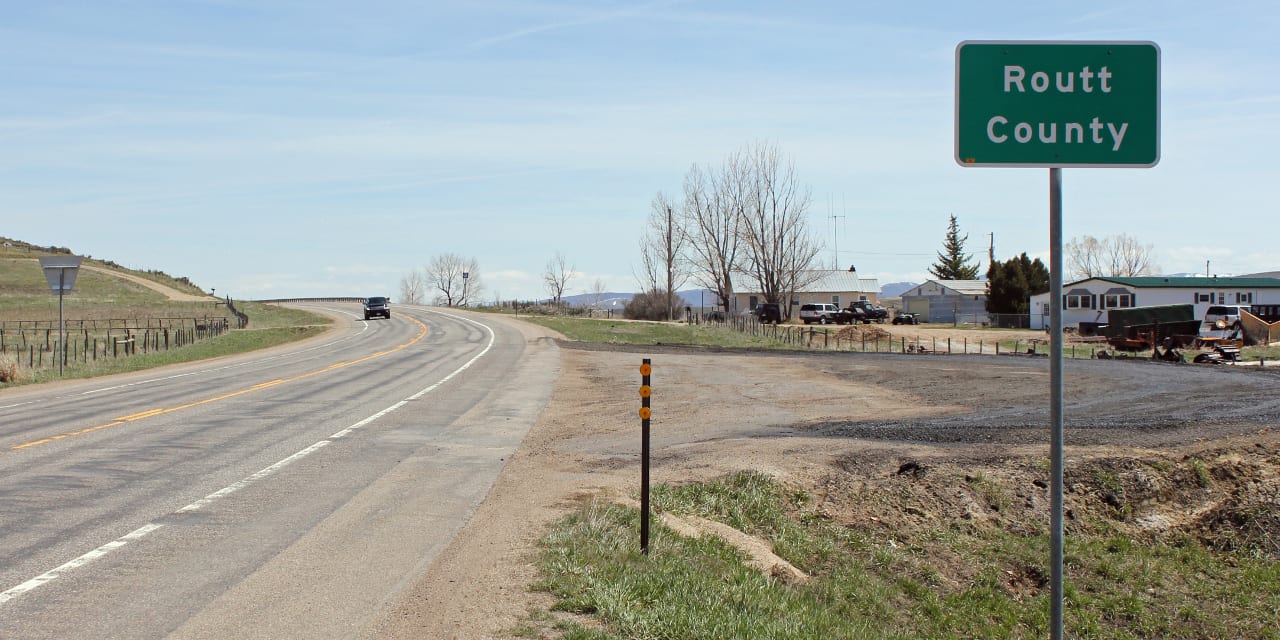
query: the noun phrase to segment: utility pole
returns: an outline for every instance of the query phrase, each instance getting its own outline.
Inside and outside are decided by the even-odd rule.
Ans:
[[[832,222],[833,228],[833,270],[841,270],[839,259],[838,244],[838,228],[835,221],[837,218],[841,219],[845,219],[847,215],[835,215],[829,202],[829,218]],[[843,195],[842,197],[842,205],[843,203]]]
[[[994,232],[990,232],[989,235],[990,239],[989,248],[989,259],[988,268],[990,269],[991,265],[995,264],[994,249]]]

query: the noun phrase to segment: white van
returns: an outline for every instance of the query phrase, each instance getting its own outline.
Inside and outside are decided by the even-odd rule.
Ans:
[[[1249,309],[1249,305],[1212,305],[1207,310],[1201,326],[1201,334],[1203,335],[1207,332],[1222,332],[1239,328],[1241,311]]]

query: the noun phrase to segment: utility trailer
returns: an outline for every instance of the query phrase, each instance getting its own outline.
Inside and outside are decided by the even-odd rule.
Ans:
[[[1132,351],[1154,350],[1158,345],[1164,345],[1167,338],[1173,347],[1181,348],[1195,344],[1201,322],[1195,315],[1194,304],[1177,304],[1126,308],[1115,308],[1108,310],[1108,323],[1103,330],[1110,345],[1117,350]]]

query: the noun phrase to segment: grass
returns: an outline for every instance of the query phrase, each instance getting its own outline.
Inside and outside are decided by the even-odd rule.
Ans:
[[[806,498],[758,473],[743,472],[712,483],[654,487],[652,500],[656,510],[711,518],[772,542],[775,552],[813,576],[807,583],[789,583],[748,568],[740,552],[715,537],[684,538],[659,525],[652,530],[648,557],[638,552],[638,511],[620,506],[592,504],[559,522],[543,542],[540,589],[557,597],[556,610],[576,615],[559,623],[563,637],[602,640],[629,638],[700,639],[719,638],[1035,638],[1048,636],[1048,537],[1044,534],[1019,535],[1000,528],[960,528],[944,520],[895,543],[883,530],[872,531],[805,515]],[[1098,533],[1067,537],[1065,625],[1067,637],[1116,638],[1278,637],[1276,611],[1280,609],[1280,563],[1243,554],[1213,553],[1194,540],[1174,540],[1166,544],[1141,544],[1097,526]]]
[[[755,336],[714,325],[692,325],[680,323],[671,323],[558,317],[553,316],[523,315],[519,319],[552,329],[573,340],[610,344],[651,345],[666,344],[697,345],[731,348],[744,347],[785,348],[786,343],[762,334]]]
[[[18,242],[11,247],[0,247],[0,330],[9,353],[0,356],[0,387],[41,382],[60,378],[53,355],[43,354],[45,368],[28,369],[11,349],[20,344],[44,341],[43,332],[52,328],[56,340],[59,298],[51,292],[35,257],[42,252]],[[246,352],[303,339],[323,332],[331,321],[325,317],[299,310],[249,302],[236,302],[237,308],[250,317],[249,327],[185,346],[164,351],[114,358],[104,357],[87,362],[69,360],[61,378],[82,378],[125,372]],[[82,321],[125,320],[135,326],[169,318],[226,319],[231,327],[236,321],[221,301],[174,301],[153,290],[120,277],[83,268],[78,273],[74,292],[63,296],[63,314],[69,326],[69,344],[78,341],[70,332]],[[186,293],[204,294],[187,280],[152,271],[125,270],[110,262],[86,258],[83,264],[109,269],[157,282]],[[107,342],[110,337],[91,331],[90,338]]]
[[[805,349],[803,341],[776,339],[770,336],[768,327],[763,335],[753,335],[715,324],[694,325],[675,323],[596,319],[538,315],[521,315],[519,319],[556,330],[572,340],[611,344],[652,345],[665,344],[697,345],[730,348]],[[1001,335],[1020,330],[992,328],[976,328],[973,330],[991,333],[991,340],[973,341],[952,340],[951,347],[957,353],[964,351],[977,352],[980,345],[989,349],[998,343],[1000,353],[1024,353],[1033,348],[1037,354],[1048,356],[1050,348],[1047,339],[1034,342],[1021,338],[1002,338]],[[1280,363],[1280,346],[1274,347],[1244,347],[1240,358],[1245,361],[1267,360]],[[1066,359],[1092,359],[1097,351],[1111,348],[1097,344],[1074,344],[1069,342],[1063,346]],[[921,325],[918,339],[921,345],[946,351],[946,339],[932,340],[927,334],[932,325]],[[1149,359],[1148,351],[1129,354],[1119,354],[1120,358]],[[816,332],[835,331],[840,327],[813,328]],[[888,346],[884,340],[875,345],[877,350]],[[900,338],[888,340],[897,349]],[[823,344],[820,332],[814,343]],[[936,325],[937,328],[950,329],[950,325]],[[1190,363],[1190,354],[1184,354],[1184,358]],[[796,325],[782,325],[796,329]]]
[[[19,375],[17,383],[37,383],[61,379],[85,378],[129,372],[247,352],[288,343],[318,335],[326,330],[322,325],[281,327],[253,330],[234,330],[224,335],[187,346],[164,351],[88,362],[69,362],[60,376],[56,368],[27,371],[25,377]]]

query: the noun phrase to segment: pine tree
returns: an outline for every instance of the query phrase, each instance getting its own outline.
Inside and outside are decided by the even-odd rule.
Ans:
[[[964,244],[968,238],[967,234],[961,237],[956,216],[952,214],[944,243],[943,250],[938,253],[938,262],[930,267],[929,272],[939,280],[977,280],[979,265],[971,261],[972,255],[964,255]]]
[[[993,262],[987,271],[988,291],[986,310],[991,313],[1004,314],[1024,314],[1029,312],[1029,297],[1049,291],[1049,271],[1038,258],[1032,260],[1023,252],[1021,255],[1004,262]]]

